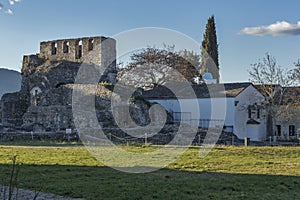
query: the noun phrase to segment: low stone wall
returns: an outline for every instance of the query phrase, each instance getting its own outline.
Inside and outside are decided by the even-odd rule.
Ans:
[[[74,133],[67,135],[64,131],[58,132],[23,132],[9,131],[3,132],[3,130],[0,134],[0,142],[21,141],[38,140],[59,141],[80,141],[78,134]],[[113,143],[118,144],[145,144],[145,137],[137,138],[133,137],[125,133],[121,129],[115,128],[105,128],[101,130],[103,130],[108,139],[110,139]],[[171,125],[162,132],[157,134],[152,137],[148,137],[146,141],[155,145],[164,145],[169,143],[174,137],[176,133],[176,125]],[[218,139],[217,144],[222,145],[227,145],[244,146],[244,140],[238,138],[231,133],[227,133],[223,132]],[[280,141],[274,142],[264,141],[260,142],[250,141],[249,145],[252,146],[296,146],[300,145],[300,141],[288,142],[284,142]],[[203,144],[207,131],[203,130],[198,130],[198,132],[193,140],[192,145],[198,146]],[[184,138],[181,139],[184,140]]]
[[[72,134],[66,135],[66,133],[64,132],[39,132],[41,133],[33,132],[0,132],[0,141],[5,141],[3,142],[10,141],[15,141],[38,140],[46,140],[61,141],[70,140],[74,141],[78,141],[79,139],[78,135],[74,133]]]

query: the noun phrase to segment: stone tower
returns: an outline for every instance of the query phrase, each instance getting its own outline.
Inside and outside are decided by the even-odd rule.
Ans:
[[[71,39],[62,39],[58,40],[46,41],[40,43],[40,53],[38,57],[45,60],[52,61],[64,61],[84,63],[90,64],[94,64],[100,66],[109,67],[105,73],[106,79],[104,80],[111,83],[115,83],[116,79],[116,42],[114,39],[100,36],[96,37],[87,37]]]
[[[83,63],[96,67],[101,65],[107,69],[99,79],[100,82],[106,82],[114,84],[116,81],[116,42],[114,39],[100,36],[96,37],[87,37],[71,39],[65,39],[48,41],[40,43],[40,52],[37,54],[24,56],[22,66],[22,78],[21,89],[18,93],[4,94],[0,102],[2,107],[2,120],[4,126],[17,127],[27,127],[26,130],[41,131],[53,131],[62,130],[66,128],[73,127],[72,110],[72,91],[77,73]]]

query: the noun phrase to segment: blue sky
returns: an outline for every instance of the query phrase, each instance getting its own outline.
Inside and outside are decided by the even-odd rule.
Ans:
[[[208,17],[215,15],[219,48],[221,75],[224,82],[248,81],[248,70],[251,63],[255,62],[267,52],[275,56],[279,64],[287,68],[292,67],[294,62],[300,59],[300,48],[299,41],[300,37],[299,10],[300,4],[298,0],[283,1],[281,4],[271,0],[253,0],[249,1],[227,0],[202,1],[198,0],[175,1],[169,0],[153,0],[149,1],[137,0],[118,1],[114,0],[104,1],[88,0],[84,1],[64,0],[20,0],[0,0],[0,66],[20,71],[23,54],[33,54],[39,52],[39,41],[63,38],[99,35],[111,36],[130,29],[145,27],[159,27],[172,29],[184,33],[200,43],[202,39]]]

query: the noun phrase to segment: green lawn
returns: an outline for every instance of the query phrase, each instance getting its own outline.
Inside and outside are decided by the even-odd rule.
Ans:
[[[8,184],[11,168],[11,157],[17,154],[17,162],[21,163],[18,183],[20,188],[25,188],[54,193],[59,195],[92,199],[178,199],[300,199],[300,147],[229,147],[221,146],[214,149],[206,158],[199,158],[199,147],[191,147],[184,155],[165,169],[145,174],[131,174],[120,172],[104,166],[91,156],[84,147],[12,147],[0,146],[0,184]],[[154,151],[155,147],[125,147],[129,151]]]
[[[61,142],[49,140],[17,140],[15,141],[0,141],[0,146],[53,146],[57,147],[72,146],[82,146],[84,145],[80,142],[73,142],[61,141]]]

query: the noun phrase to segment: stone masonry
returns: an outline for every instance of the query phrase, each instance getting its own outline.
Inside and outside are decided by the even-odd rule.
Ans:
[[[49,41],[40,43],[40,54],[24,56],[21,73],[22,77],[21,91],[14,93],[4,94],[0,102],[2,109],[2,123],[4,127],[11,127],[31,131],[59,131],[68,128],[75,128],[73,123],[71,106],[72,102],[72,91],[77,72],[82,63],[95,67],[100,66],[109,66],[104,73],[99,82],[114,84],[116,81],[116,42],[114,39],[105,37],[86,37],[82,38]],[[108,97],[102,98],[100,93],[97,97],[98,101],[96,106],[106,108]],[[111,92],[102,87],[102,91]]]

